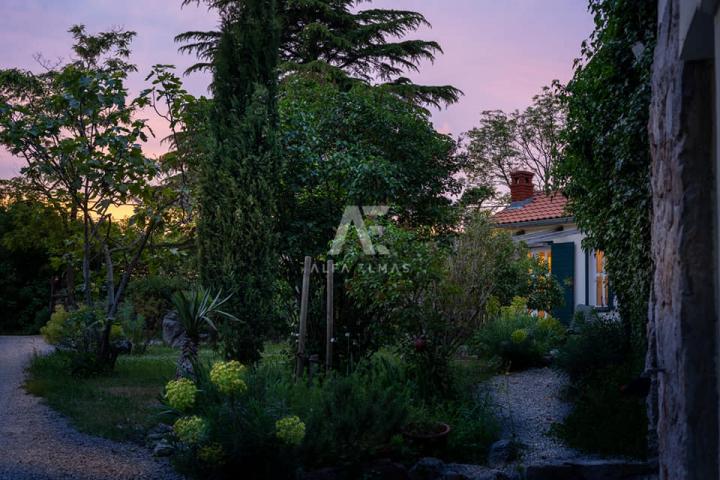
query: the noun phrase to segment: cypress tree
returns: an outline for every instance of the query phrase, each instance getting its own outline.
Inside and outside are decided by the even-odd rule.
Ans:
[[[199,271],[203,285],[214,290],[233,295],[226,309],[237,317],[239,321],[226,321],[221,326],[221,343],[226,357],[249,363],[258,359],[269,321],[277,261],[274,214],[277,190],[279,161],[277,150],[277,71],[279,40],[279,27],[275,0],[239,0],[226,3],[221,12],[221,26],[218,46],[213,63],[213,110],[210,120],[213,143],[210,155],[201,162],[198,229]]]

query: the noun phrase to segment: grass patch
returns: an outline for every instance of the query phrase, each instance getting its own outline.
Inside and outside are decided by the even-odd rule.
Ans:
[[[70,358],[66,353],[58,352],[34,358],[28,370],[29,375],[25,387],[28,392],[44,398],[50,407],[68,417],[77,429],[86,433],[119,441],[143,442],[147,431],[159,422],[158,414],[164,409],[158,400],[165,385],[174,375],[178,351],[165,347],[151,347],[145,355],[120,356],[115,371],[109,376],[82,378],[73,377],[70,373]],[[214,355],[211,350],[203,350],[200,357],[204,361],[210,361]]]

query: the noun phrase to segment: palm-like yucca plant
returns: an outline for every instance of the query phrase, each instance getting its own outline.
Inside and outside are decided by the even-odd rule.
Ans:
[[[172,303],[177,313],[180,322],[185,330],[185,335],[177,365],[176,377],[194,377],[194,365],[197,359],[201,331],[207,327],[213,330],[218,331],[213,318],[219,316],[235,321],[239,320],[229,313],[219,310],[221,306],[229,300],[230,296],[221,299],[221,292],[214,296],[207,290],[200,288],[187,292],[183,291],[177,292],[172,296]]]

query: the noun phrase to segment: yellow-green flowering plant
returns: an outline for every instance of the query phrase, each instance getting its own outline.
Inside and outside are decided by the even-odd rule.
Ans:
[[[181,442],[191,445],[199,443],[205,436],[207,432],[207,425],[204,419],[197,416],[190,416],[188,417],[180,417],[175,423],[173,427],[174,433]]]
[[[215,443],[211,443],[211,444],[201,447],[198,452],[198,458],[204,462],[213,465],[218,465],[222,463],[225,455],[224,449],[221,444]]]
[[[305,425],[298,416],[288,416],[281,419],[276,422],[276,437],[286,443],[292,445],[299,445],[305,437]]]
[[[516,329],[516,330],[512,332],[511,337],[512,342],[516,344],[520,344],[526,341],[528,337],[528,331],[525,329]]]
[[[214,364],[211,370],[210,375],[211,382],[217,387],[219,391],[225,394],[238,394],[247,391],[247,386],[242,377],[245,370],[245,367],[237,361],[234,361],[220,362]]]
[[[194,383],[190,380],[185,378],[170,381],[166,386],[166,392],[165,397],[169,405],[176,410],[185,411],[192,407],[195,403],[198,390]]]

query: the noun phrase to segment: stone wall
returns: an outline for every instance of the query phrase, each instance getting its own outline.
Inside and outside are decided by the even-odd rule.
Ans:
[[[649,129],[653,159],[652,172],[653,206],[652,233],[652,255],[655,266],[649,310],[649,334],[648,367],[655,375],[649,410],[652,424],[656,427],[661,479],[718,479],[718,406],[716,368],[716,316],[714,303],[714,240],[713,67],[712,60],[685,61],[680,58],[678,12],[682,0],[666,0],[659,3],[661,7],[657,47],[653,66],[653,96]]]

